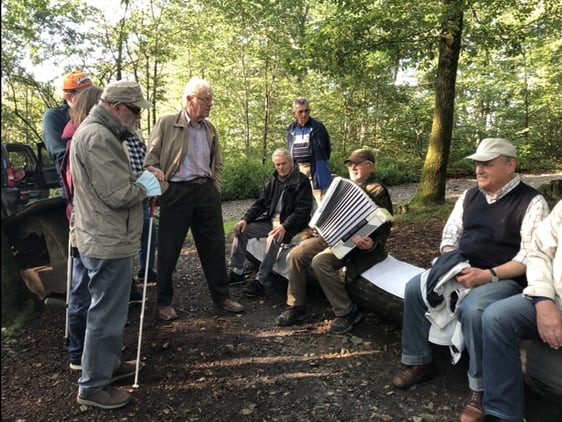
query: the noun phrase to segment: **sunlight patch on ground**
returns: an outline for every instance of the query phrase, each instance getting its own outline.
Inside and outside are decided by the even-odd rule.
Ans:
[[[378,355],[384,351],[376,349],[375,350],[351,352],[343,349],[343,353],[331,353],[300,356],[291,355],[287,356],[248,357],[240,358],[236,358],[217,361],[195,363],[191,365],[192,368],[197,369],[205,369],[227,367],[233,367],[250,364],[271,364],[299,362],[305,362],[309,361],[315,365],[319,360],[330,360],[355,357],[365,357]]]

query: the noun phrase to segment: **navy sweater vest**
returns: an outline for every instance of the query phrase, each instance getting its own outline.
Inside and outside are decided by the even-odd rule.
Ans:
[[[463,233],[460,240],[459,248],[465,252],[471,266],[485,269],[498,266],[514,258],[520,249],[521,238],[520,231],[523,219],[529,204],[533,197],[539,194],[535,189],[521,182],[509,193],[494,203],[488,204],[484,194],[476,187],[469,189],[465,197],[463,208]],[[519,283],[526,286],[526,278],[523,276],[515,279]]]

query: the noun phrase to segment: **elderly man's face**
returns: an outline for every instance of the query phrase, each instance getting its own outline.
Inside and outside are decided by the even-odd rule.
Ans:
[[[488,194],[493,195],[514,177],[516,166],[516,159],[500,156],[495,159],[483,162],[481,161],[475,161],[475,170],[478,186]]]
[[[213,105],[213,97],[209,90],[205,88],[199,90],[198,95],[188,95],[187,100],[187,110],[191,119],[198,122],[209,116],[211,109]]]
[[[304,104],[304,105],[297,104],[294,109],[293,111],[293,115],[297,121],[300,126],[305,126],[308,121],[309,121],[310,117],[310,109],[308,104]]]
[[[366,180],[372,172],[374,168],[374,163],[368,160],[363,161],[358,163],[353,162],[349,162],[347,165],[349,174],[349,179],[358,184],[359,184]]]
[[[292,169],[292,162],[287,156],[283,155],[275,155],[273,158],[273,162],[276,170],[279,176],[284,177],[288,176]]]
[[[114,103],[111,108],[114,115],[122,121],[122,122],[127,128],[130,133],[134,133],[140,127],[140,123],[142,111],[142,109],[132,104],[118,103]]]

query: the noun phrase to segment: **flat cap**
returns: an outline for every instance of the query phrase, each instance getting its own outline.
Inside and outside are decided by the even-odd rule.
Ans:
[[[492,160],[500,156],[504,156],[517,158],[517,153],[515,148],[508,140],[501,138],[485,138],[480,143],[475,153],[464,158],[476,161],[483,161],[483,162]]]

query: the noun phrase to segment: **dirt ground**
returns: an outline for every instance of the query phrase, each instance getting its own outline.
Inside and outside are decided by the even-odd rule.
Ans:
[[[446,348],[435,347],[435,356],[441,374],[430,383],[403,392],[391,386],[392,375],[399,366],[401,329],[371,313],[351,332],[340,337],[326,334],[333,315],[323,294],[312,286],[308,293],[309,318],[298,326],[282,328],[274,325],[274,317],[284,310],[286,281],[275,278],[269,280],[266,298],[251,300],[243,297],[242,286],[231,287],[231,293],[247,307],[243,315],[229,314],[215,308],[210,298],[194,247],[187,241],[177,266],[175,305],[180,318],[169,323],[156,318],[155,287],[149,285],[143,332],[142,359],[146,366],[140,373],[138,390],[133,388],[133,378],[121,381],[116,386],[132,393],[133,402],[121,409],[107,411],[78,405],[76,399],[78,373],[69,370],[67,354],[63,346],[64,324],[64,308],[44,308],[21,336],[8,339],[2,336],[2,421],[249,421],[457,421],[468,391],[466,380],[467,359],[452,367]],[[388,247],[394,257],[426,268],[437,251],[443,221],[419,225],[394,226]],[[560,404],[528,390],[526,400],[527,422],[552,422],[562,420]],[[136,358],[141,306],[130,307],[129,320],[125,333],[123,360]]]

